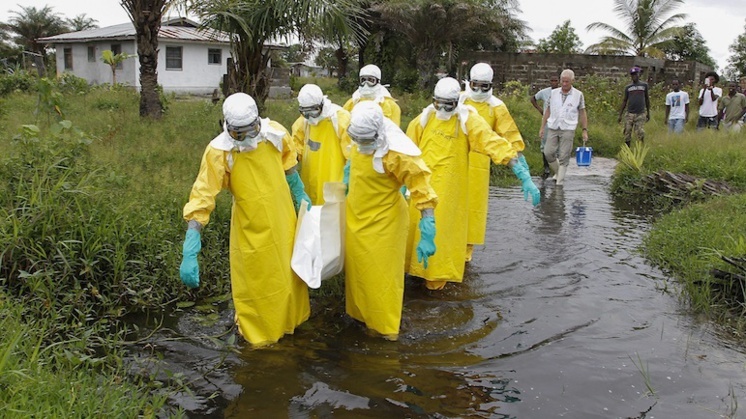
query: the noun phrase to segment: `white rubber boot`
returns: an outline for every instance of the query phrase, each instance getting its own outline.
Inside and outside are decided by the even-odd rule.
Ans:
[[[556,183],[558,185],[563,185],[563,184],[567,169],[567,166],[563,165],[558,167],[560,168],[559,169],[557,174]]]

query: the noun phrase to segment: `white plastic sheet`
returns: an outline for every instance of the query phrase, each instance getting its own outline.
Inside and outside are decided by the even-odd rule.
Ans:
[[[295,273],[312,288],[319,288],[322,281],[340,273],[344,267],[345,204],[345,192],[346,186],[341,182],[326,182],[323,189],[324,205],[314,206],[308,211],[306,205],[301,205],[298,217],[294,247],[291,262],[291,266]]]

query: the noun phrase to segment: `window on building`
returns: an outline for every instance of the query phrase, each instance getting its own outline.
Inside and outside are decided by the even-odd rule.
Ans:
[[[113,55],[121,54],[122,52],[122,48],[121,44],[111,44],[111,46],[110,50],[112,51]],[[116,69],[123,69],[123,63],[121,62],[116,65]]]
[[[220,65],[222,60],[222,54],[221,56],[222,51],[219,49],[208,49],[208,64],[216,64]]]
[[[88,62],[96,62],[96,58],[95,51],[96,50],[95,46],[88,46],[87,48],[87,52]]]
[[[64,48],[64,66],[65,70],[72,70],[73,68],[73,61],[72,48]]]
[[[182,47],[166,47],[166,70],[182,70]]]

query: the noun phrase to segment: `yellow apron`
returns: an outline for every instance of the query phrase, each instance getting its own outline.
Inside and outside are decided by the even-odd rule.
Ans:
[[[469,152],[469,216],[467,243],[473,245],[483,245],[485,239],[488,207],[489,186],[490,174],[490,157],[479,153]],[[513,149],[521,152],[525,147],[522,137],[513,119],[504,103],[500,100],[498,106],[494,106],[490,101],[476,102],[468,98],[463,103],[474,107],[492,129],[510,142]]]
[[[430,183],[439,198],[439,202],[435,210],[436,234],[435,238],[436,252],[428,261],[427,269],[417,261],[415,249],[420,238],[418,225],[420,217],[419,212],[414,205],[410,205],[410,219],[407,264],[409,274],[431,281],[441,281],[462,282],[466,247],[467,219],[464,215],[467,209],[468,187],[468,179],[467,175],[469,147],[466,137],[461,129],[458,118],[454,117],[447,121],[443,121],[432,115],[424,129],[420,126],[420,116],[412,120],[407,133],[422,151],[422,158],[432,173]],[[413,135],[413,130],[418,131],[418,135]]]
[[[338,132],[335,132],[335,127],[330,118],[325,119],[316,125],[309,124],[302,116],[294,123],[292,129],[294,142],[300,156],[300,177],[304,184],[305,190],[311,200],[312,205],[324,205],[323,188],[325,182],[341,182],[343,177],[343,169],[346,162],[347,147],[351,144],[346,130],[349,125],[349,113],[341,110],[337,115]]]
[[[271,142],[260,142],[256,150],[239,153],[222,151],[210,147],[206,150],[199,173],[184,211],[184,219],[193,219],[204,225],[209,221],[209,214],[214,208],[214,198],[222,188],[228,187],[233,196],[230,237],[230,259],[232,292],[238,326],[245,339],[255,346],[277,342],[285,333],[293,333],[294,329],[310,317],[310,308],[307,286],[292,272],[290,264],[296,218],[289,189],[284,174],[284,169],[294,164],[295,151],[281,155]],[[228,168],[227,160],[230,156],[233,161],[232,169]],[[284,147],[289,148],[290,144],[285,140]]]
[[[367,327],[389,338],[395,338],[399,332],[403,304],[405,248],[409,222],[407,204],[400,191],[401,184],[407,184],[411,191],[412,206],[420,209],[433,208],[437,203],[437,197],[428,183],[429,171],[420,158],[389,151],[383,158],[384,173],[378,173],[373,168],[373,155],[360,154],[354,146],[351,152],[351,167],[346,209],[346,234],[345,273],[346,312],[352,317],[365,323]]]

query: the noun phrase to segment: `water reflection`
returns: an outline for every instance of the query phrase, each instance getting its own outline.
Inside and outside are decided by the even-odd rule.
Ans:
[[[166,314],[162,328],[135,348],[130,362],[134,369],[141,368],[166,380],[178,373],[193,391],[176,395],[172,400],[192,417],[388,418],[393,417],[576,418],[640,417],[640,411],[651,417],[714,417],[707,412],[728,416],[732,400],[741,397],[746,380],[743,373],[746,355],[713,339],[706,322],[696,323],[680,307],[677,294],[664,293],[658,285],[666,276],[646,264],[636,250],[648,226],[646,217],[617,206],[608,195],[609,174],[574,176],[571,172],[563,188],[549,181],[541,188],[543,203],[532,210],[518,188],[491,189],[487,244],[476,249],[463,283],[440,292],[428,291],[415,279],[407,279],[402,329],[398,343],[366,335],[365,328],[336,311],[314,310],[311,319],[293,334],[267,349],[253,350],[239,345],[236,352],[229,350],[231,308],[220,306],[218,320],[209,328],[195,319],[194,310]],[[148,335],[156,322],[139,320],[141,335]],[[646,375],[657,394],[648,394]]]

